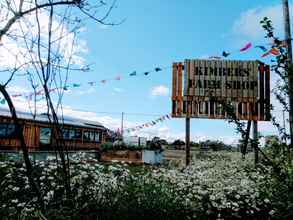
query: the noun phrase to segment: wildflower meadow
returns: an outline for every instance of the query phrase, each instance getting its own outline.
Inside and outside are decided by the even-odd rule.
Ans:
[[[34,173],[34,177],[40,188],[45,204],[46,216],[50,219],[134,219],[139,216],[144,219],[277,219],[292,215],[289,210],[292,205],[292,192],[286,190],[286,186],[276,180],[272,175],[272,170],[261,165],[255,167],[251,159],[242,160],[240,153],[230,152],[208,153],[194,158],[192,165],[186,168],[168,166],[168,165],[156,167],[146,166],[135,166],[124,163],[102,164],[94,159],[86,159],[80,154],[76,155],[71,162],[70,170],[71,176],[71,192],[73,196],[66,195],[57,161],[50,160],[44,161],[36,161]],[[1,191],[0,202],[0,216],[4,219],[40,219],[40,208],[37,201],[37,197],[31,189],[25,171],[24,164],[19,162],[3,161],[0,164]],[[280,191],[276,190],[276,183]]]

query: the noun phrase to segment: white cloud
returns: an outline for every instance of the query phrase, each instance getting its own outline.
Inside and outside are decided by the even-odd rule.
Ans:
[[[76,93],[79,95],[87,95],[92,94],[97,92],[96,89],[95,89],[91,87],[92,88],[89,88],[85,90],[81,90]]]
[[[123,92],[123,89],[119,88],[115,87],[117,88],[114,88],[114,92],[119,93]]]
[[[153,87],[151,90],[151,96],[168,96],[169,94],[169,88],[163,85],[158,85],[160,86]]]
[[[8,32],[9,36],[5,35],[1,38],[0,55],[0,67],[5,68],[12,68],[20,66],[25,63],[27,65],[23,65],[21,70],[27,69],[33,67],[32,60],[36,66],[40,67],[40,64],[38,56],[38,48],[36,42],[38,35],[38,27],[35,13],[30,14],[25,16],[13,24]],[[86,44],[86,42],[80,39],[76,39],[75,34],[70,31],[72,28],[67,22],[63,22],[58,16],[54,16],[52,23],[52,41],[51,48],[52,54],[57,55],[60,57],[65,58],[57,65],[66,66],[67,61],[78,66],[82,66],[85,61],[82,55],[88,51]],[[47,10],[39,10],[38,15],[38,19],[40,24],[41,40],[41,61],[46,64],[47,50],[46,45],[48,41],[48,30],[49,16]],[[1,9],[0,22],[0,28],[4,27],[8,19],[15,15],[10,12],[6,15],[5,8]],[[25,1],[23,6],[25,10],[34,6],[33,3]],[[19,0],[16,0],[14,5],[19,5]],[[25,38],[21,37],[8,37],[11,36],[22,36],[25,35]],[[84,28],[80,28],[78,31],[84,30]],[[8,17],[2,17],[7,15]],[[78,43],[72,43],[78,41]]]
[[[249,10],[242,13],[238,19],[234,22],[233,27],[233,33],[241,37],[247,38],[246,39],[246,40],[250,39],[252,40],[256,40],[264,37],[265,33],[263,29],[260,24],[260,20],[261,21],[263,17],[267,17],[272,20],[273,25],[275,29],[275,33],[277,37],[278,36],[282,37],[283,35],[283,15],[282,6],[280,5],[272,5],[274,6],[260,7],[254,8]],[[291,6],[290,9],[290,15],[291,15],[293,11]],[[292,20],[292,16],[291,16],[291,20]]]

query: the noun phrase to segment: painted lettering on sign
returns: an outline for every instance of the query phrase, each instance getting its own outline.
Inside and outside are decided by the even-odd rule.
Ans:
[[[254,61],[250,61],[246,62],[242,61],[225,61],[203,60],[186,60],[185,63],[186,68],[185,75],[185,85],[186,89],[184,95],[203,96],[228,97],[240,98],[244,97],[249,98],[253,98],[257,97],[258,89],[257,90],[258,84],[258,63]]]

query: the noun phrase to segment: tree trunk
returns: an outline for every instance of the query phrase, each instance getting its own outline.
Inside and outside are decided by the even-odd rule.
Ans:
[[[45,94],[47,101],[47,105],[51,111],[53,121],[52,126],[53,130],[52,135],[53,133],[53,138],[55,141],[56,146],[54,146],[57,150],[59,154],[61,160],[62,168],[64,174],[65,182],[65,186],[66,192],[69,197],[71,196],[70,179],[70,172],[68,156],[67,154],[67,164],[66,161],[65,156],[64,149],[66,147],[62,138],[61,132],[59,124],[58,117],[55,111],[53,104],[51,100],[50,94],[46,82],[43,86]],[[66,152],[68,153],[67,149],[65,149]],[[48,115],[49,119],[50,121],[50,115],[49,117]]]
[[[43,212],[44,210],[44,205],[40,190],[38,186],[34,180],[32,176],[33,167],[30,161],[29,156],[28,150],[26,145],[23,133],[22,127],[18,118],[16,112],[14,105],[8,93],[3,85],[0,85],[0,91],[4,97],[7,102],[15,127],[16,131],[16,136],[20,141],[20,146],[23,153],[23,157],[25,164],[26,168],[26,172],[30,185],[37,195],[39,204],[41,206],[42,210]]]

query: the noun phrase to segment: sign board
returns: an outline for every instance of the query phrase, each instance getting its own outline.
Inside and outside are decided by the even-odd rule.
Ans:
[[[203,60],[198,59],[194,60],[185,60],[184,65],[181,63],[173,63],[172,94],[172,117],[206,118],[223,119],[230,118],[227,114],[227,106],[234,111],[235,116],[241,120],[269,120],[270,106],[270,68],[268,65],[260,64],[256,61],[219,60]]]

